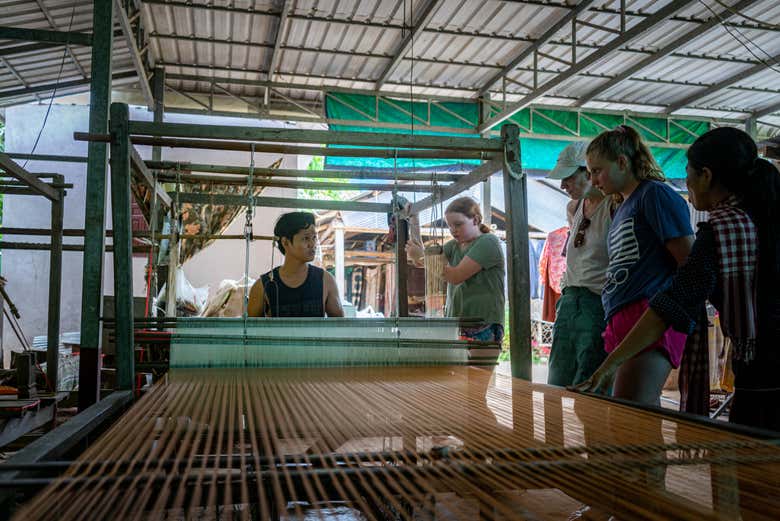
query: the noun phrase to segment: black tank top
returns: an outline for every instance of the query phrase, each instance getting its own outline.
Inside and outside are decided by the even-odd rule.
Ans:
[[[306,279],[300,286],[293,288],[286,285],[281,279],[278,268],[273,269],[273,280],[271,280],[271,271],[261,276],[264,292],[267,298],[267,303],[263,315],[275,317],[325,317],[323,301],[323,269],[309,265]]]

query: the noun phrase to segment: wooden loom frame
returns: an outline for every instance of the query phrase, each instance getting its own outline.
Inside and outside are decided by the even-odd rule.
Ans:
[[[71,187],[64,184],[64,176],[57,174],[32,174],[20,166],[6,154],[0,152],[0,177],[14,178],[19,182],[3,181],[0,185],[0,194],[27,195],[43,196],[51,202],[51,217],[50,244],[43,244],[50,252],[47,335],[47,369],[46,373],[48,381],[53,383],[55,396],[58,373],[61,303],[63,232],[65,188]],[[35,243],[4,243],[1,248],[12,249],[40,249]],[[52,177],[51,183],[44,182],[39,177]]]
[[[416,204],[413,210],[419,211],[435,204],[437,200],[449,197],[488,177],[498,168],[503,172],[505,192],[507,196],[507,241],[510,289],[510,330],[512,334],[513,376],[523,377],[521,361],[528,364],[526,379],[530,379],[530,344],[523,353],[523,342],[530,342],[530,336],[522,334],[524,317],[529,323],[526,332],[530,331],[530,313],[522,314],[523,308],[516,307],[520,298],[520,304],[529,305],[528,293],[523,300],[522,290],[528,291],[527,249],[527,220],[525,178],[520,173],[520,154],[516,128],[504,127],[501,140],[489,140],[500,144],[500,151],[492,150],[483,158],[487,161],[467,175]],[[132,275],[120,279],[115,277],[116,293],[117,355],[118,383],[120,391],[111,396],[117,400],[104,400],[77,417],[86,426],[77,433],[56,429],[41,439],[40,448],[66,444],[70,446],[109,420],[108,410],[112,416],[129,402],[134,384],[133,371],[133,321],[131,300]],[[134,122],[129,121],[126,104],[113,104],[111,114],[111,136],[89,136],[90,140],[111,141],[111,164],[115,254],[114,254],[115,273],[124,268],[129,275],[132,235],[130,228],[130,181]],[[649,407],[637,407],[667,416],[759,438],[771,438],[773,434],[738,426],[717,423],[700,418],[683,416]],[[37,462],[52,458],[39,454],[39,447],[32,447],[24,454],[25,460],[13,461],[8,470],[18,476],[23,472],[35,469]],[[392,205],[377,205],[376,211],[384,213],[392,209]],[[247,199],[240,196],[226,196],[238,199],[229,202],[244,205]],[[294,207],[291,200],[280,198],[279,206]],[[330,203],[342,209],[350,209],[349,202]],[[305,200],[299,204],[303,207],[311,207],[311,203]],[[255,204],[268,202],[259,197],[254,199]],[[156,131],[162,133],[167,129],[163,123]],[[193,134],[199,131],[199,126],[193,126]],[[278,139],[286,137],[282,132]],[[523,276],[523,265],[527,268]],[[46,462],[41,467],[49,467]],[[618,400],[604,398],[613,402]]]
[[[439,187],[429,196],[414,204],[411,211],[419,212],[455,195],[501,171],[503,175],[507,221],[507,251],[510,318],[509,329],[512,376],[531,380],[530,307],[530,285],[527,237],[528,231],[526,178],[521,167],[519,128],[515,125],[502,126],[501,139],[424,136],[362,132],[334,132],[330,131],[201,125],[131,121],[127,104],[112,103],[110,111],[109,135],[76,133],[75,139],[93,142],[109,142],[111,149],[112,208],[114,253],[114,273],[127,273],[128,277],[115,277],[116,317],[117,389],[134,390],[133,336],[130,205],[130,184],[132,168],[144,163],[134,148],[134,144],[224,150],[294,153],[306,152],[327,155],[397,158],[407,157],[478,159],[483,162],[466,175],[458,176],[452,184]],[[255,206],[349,210],[401,214],[397,205],[346,201],[326,201],[260,196],[251,198]],[[405,316],[406,276],[405,236],[401,231],[396,242],[397,281],[400,316]],[[179,194],[179,202],[247,205],[247,197],[233,195]],[[301,146],[300,143],[375,148],[322,148]],[[365,179],[365,174],[355,173],[354,177],[346,173],[343,178]],[[403,230],[406,221],[399,219]],[[401,188],[388,184],[388,189]],[[263,173],[273,175],[273,171]]]

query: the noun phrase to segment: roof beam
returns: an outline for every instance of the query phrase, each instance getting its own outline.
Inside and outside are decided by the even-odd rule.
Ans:
[[[777,102],[760,109],[753,113],[753,117],[757,119],[763,117],[773,114],[780,111],[780,102]]]
[[[27,95],[32,95],[41,92],[51,92],[55,90],[60,91],[73,87],[89,85],[91,81],[90,79],[81,79],[72,81],[32,86],[28,88],[0,91],[0,100]],[[135,72],[127,71],[112,74],[112,80],[125,79],[131,76],[135,76]]]
[[[281,11],[279,15],[279,22],[277,28],[275,41],[268,69],[268,80],[273,82],[276,69],[281,56],[281,49],[287,23],[287,18],[290,10],[291,0],[283,0]],[[266,100],[268,95],[268,91],[266,88]]]
[[[8,56],[49,49],[59,44],[43,43],[35,43],[31,44],[10,46],[3,46],[0,50],[0,56]]]
[[[231,13],[259,16],[278,16],[279,12],[271,9],[265,10],[243,7],[207,4],[197,4],[187,0],[141,0],[146,4],[186,8],[208,10]],[[329,24],[334,23],[349,24],[360,27],[374,27],[388,29],[403,29],[399,25],[390,23],[389,19],[377,17],[377,21],[365,19],[347,18],[340,19],[310,14],[299,13],[288,15],[288,19],[325,23]],[[554,2],[543,0],[530,0],[518,1],[500,0],[505,3],[514,3],[559,9],[572,9],[573,7],[564,2]],[[779,33],[780,29],[764,26],[749,22],[727,22],[727,26],[747,30],[761,30],[772,33]],[[669,20],[700,25],[706,23],[706,19],[690,16],[673,16]],[[594,6],[589,10],[595,13],[611,15],[621,15],[621,9],[603,6]],[[643,11],[626,9],[625,17],[646,18],[652,15]],[[454,34],[452,30],[429,28],[424,32],[436,32],[444,34]],[[507,39],[506,35],[497,35],[485,34],[481,36]],[[464,36],[480,36],[473,34],[465,33]]]
[[[149,110],[154,110],[154,100],[145,67],[135,40],[132,27],[126,12],[120,0],[113,0],[115,12],[125,38],[138,79],[141,92]]]
[[[625,70],[617,76],[580,97],[574,106],[581,106],[620,83],[631,78],[636,74],[656,62],[670,55],[681,47],[704,35],[708,31],[720,25],[721,21],[733,17],[737,11],[748,8],[762,0],[743,0],[731,7],[722,9],[716,16],[712,16],[707,23],[683,34],[651,55]]]
[[[567,70],[558,75],[551,80],[534,90],[519,101],[510,105],[498,114],[488,119],[478,127],[478,131],[481,133],[504,121],[565,81],[583,71],[592,65],[602,60],[615,50],[655,28],[676,12],[697,0],[674,0],[624,33],[605,44],[601,49],[590,54]]]
[[[672,113],[681,109],[709,96],[714,93],[729,87],[745,79],[764,71],[769,68],[763,63],[759,63],[725,79],[692,95],[688,96],[680,101],[672,104],[668,108],[666,113]],[[780,63],[780,54],[778,54],[767,60],[775,64]]]
[[[350,18],[338,18],[293,12],[287,15],[288,20],[295,21],[348,25],[356,27],[403,30],[404,26],[386,21],[375,21]],[[277,17],[280,13],[274,10],[261,11],[257,9],[203,4],[194,4],[183,1],[169,0],[142,0],[147,4],[175,7],[199,9],[247,15]],[[438,27],[425,27],[422,32],[427,33],[473,38],[482,38],[497,41],[507,41],[517,43],[526,42],[533,43],[535,39],[521,35],[493,33]],[[733,63],[756,63],[752,60],[693,53],[674,53],[673,57]],[[709,20],[685,17],[671,17],[670,20],[700,25],[705,23]],[[620,51],[637,54],[651,55],[654,51],[638,47],[624,47]],[[728,23],[725,25],[746,29],[762,30],[770,32],[780,32],[780,30],[769,28],[758,28],[753,25],[743,25],[736,23]],[[590,7],[589,12],[611,14],[620,14],[619,10],[594,6]],[[217,39],[176,36],[176,39],[214,43],[220,43]],[[228,42],[223,40],[221,43],[249,46],[261,46],[270,48],[274,44],[260,44],[248,42]],[[596,43],[577,42],[577,49],[598,49],[602,46]],[[537,2],[530,2],[531,5],[543,5],[560,9],[570,9],[564,4]],[[571,48],[571,42],[559,39],[547,41],[549,45],[566,46]],[[644,18],[650,15],[642,12],[627,11],[625,15]],[[158,34],[153,33],[149,36],[163,38],[174,38],[174,35]],[[304,50],[284,45],[281,50]]]
[[[89,46],[92,44],[92,35],[87,33],[58,31],[0,26],[0,39],[21,40],[31,42],[40,42]]]
[[[8,61],[5,57],[0,57],[0,63],[8,69],[16,79],[18,81],[26,88],[24,89],[30,89],[30,85]],[[33,94],[36,99],[40,102],[40,98],[37,94]]]
[[[566,26],[570,25],[572,20],[579,14],[585,10],[593,4],[595,0],[582,0],[575,8],[570,10],[544,33],[530,45],[525,48],[510,60],[504,68],[494,75],[484,84],[479,89],[478,96],[483,96],[492,88],[495,83],[499,81],[545,44],[562,29]]]
[[[415,40],[418,40],[425,28],[430,22],[442,1],[443,0],[428,0],[428,2],[421,8],[417,17],[412,26],[411,30],[403,40],[391,62],[385,68],[376,82],[375,87],[378,90],[382,88],[410,50]]]
[[[264,74],[264,71],[253,71],[241,68],[236,68],[198,64],[186,64],[170,62],[158,62],[156,64],[167,68],[176,67],[180,67],[186,69],[200,69],[208,71],[233,72],[239,72],[247,74]],[[315,79],[321,81],[346,81],[369,84],[373,84],[372,80],[366,80],[355,77],[317,75],[313,74],[282,71],[277,74],[281,76],[311,79]],[[449,86],[447,87],[431,84],[414,83],[414,88],[422,89],[429,88],[433,88],[445,91],[455,91],[463,93],[477,92],[470,88]],[[406,87],[407,94],[409,90],[409,85],[400,83],[392,82],[393,85],[400,85]],[[405,96],[400,91],[397,96]],[[173,76],[169,74],[169,79]],[[373,91],[376,89],[369,89]]]
[[[43,0],[36,0],[37,5],[46,18],[48,23],[53,30],[60,30],[56,23],[54,19],[51,15],[48,9],[43,2]],[[73,52],[71,46],[66,44],[65,48],[68,55],[83,78],[88,78],[85,71]]]

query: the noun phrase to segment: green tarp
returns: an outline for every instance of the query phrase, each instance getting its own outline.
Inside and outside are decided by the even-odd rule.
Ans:
[[[693,143],[696,137],[711,129],[708,121],[661,117],[635,116],[630,114],[532,108],[525,108],[507,120],[520,126],[521,137],[522,164],[525,169],[549,170],[553,167],[559,153],[570,141],[578,137],[594,137],[604,130],[624,123],[636,128],[651,145],[651,149],[668,178],[685,178],[685,150],[678,146]],[[412,124],[472,130],[477,127],[479,110],[477,102],[412,102],[360,94],[328,93],[326,97],[326,114],[330,120],[353,120],[408,125]],[[390,160],[371,158],[327,157],[326,168],[356,167],[367,168],[406,169],[411,168],[468,169],[474,162],[458,162],[434,160]],[[408,134],[409,130],[380,128],[365,126],[330,124],[332,130],[367,131]],[[414,129],[414,134],[429,135],[478,136],[472,134]],[[500,108],[493,108],[488,117],[499,112]]]

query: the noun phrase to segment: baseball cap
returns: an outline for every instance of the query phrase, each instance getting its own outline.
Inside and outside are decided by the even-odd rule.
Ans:
[[[588,142],[577,141],[566,146],[559,155],[555,166],[550,172],[547,177],[549,179],[562,180],[576,173],[578,167],[586,167],[586,153]]]

